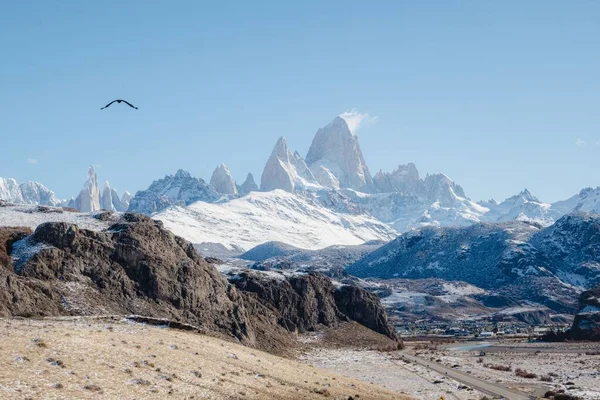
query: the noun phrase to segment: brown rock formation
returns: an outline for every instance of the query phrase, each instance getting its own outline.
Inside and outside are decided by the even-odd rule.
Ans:
[[[395,337],[377,298],[360,288],[343,287],[338,290],[326,276],[315,274],[294,276],[287,279],[266,279],[255,274],[244,274],[232,285],[210,264],[197,253],[192,244],[164,229],[162,223],[141,215],[127,213],[106,231],[100,232],[82,229],[67,223],[43,223],[33,233],[25,228],[0,228],[0,316],[33,316],[134,314],[157,318],[165,318],[194,326],[209,333],[233,337],[245,344],[276,352],[284,353],[294,345],[289,332],[315,330],[319,325],[332,326],[351,319],[391,338]]]

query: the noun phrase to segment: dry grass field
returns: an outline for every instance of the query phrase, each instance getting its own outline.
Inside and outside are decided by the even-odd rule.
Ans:
[[[399,399],[406,398],[376,386],[226,341],[199,334],[108,319],[0,320],[0,399],[163,399],[363,399]]]

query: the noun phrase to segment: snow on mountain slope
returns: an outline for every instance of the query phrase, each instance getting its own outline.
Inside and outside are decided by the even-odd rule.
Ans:
[[[148,189],[137,192],[134,197],[130,200],[128,211],[150,215],[156,212],[163,210],[172,205],[187,205],[200,200],[210,202],[217,201],[220,197],[213,187],[207,184],[204,180],[192,177],[188,172],[180,169],[173,175],[168,175],[161,179],[155,180]]]
[[[57,207],[18,204],[16,205],[0,205],[0,226],[22,226],[31,228],[33,230],[40,224],[48,222],[63,222],[76,224],[81,228],[99,231],[107,228],[116,221],[116,214],[114,219],[108,219],[102,220],[95,218],[93,213],[74,212]]]
[[[18,184],[16,180],[7,178],[0,178],[0,200],[8,201],[12,203],[29,204],[36,204],[52,206],[62,205],[64,201],[59,200],[52,191],[47,188],[41,183],[32,181]]]
[[[490,211],[483,216],[482,220],[493,222],[501,222],[515,220],[538,222],[545,226],[550,225],[564,214],[552,208],[551,204],[541,202],[538,198],[533,196],[526,188],[518,194],[508,198],[499,204],[492,201],[479,204],[485,205]],[[566,212],[572,212],[572,209]]]
[[[544,228],[540,225],[519,221],[499,223],[480,223],[466,227],[426,228],[405,233],[346,269],[349,274],[361,277],[422,279],[435,278],[451,281],[463,281],[487,290],[494,290],[496,294],[512,300],[530,300],[544,305],[559,312],[573,312],[575,293],[600,283],[600,214],[570,214],[561,218],[551,226]]]
[[[551,208],[558,212],[565,214],[573,212],[581,212],[600,213],[600,187],[594,188],[586,188],[582,190],[577,194],[566,200],[553,203]]]
[[[385,224],[366,214],[354,215],[335,212],[325,207],[318,201],[308,195],[293,194],[282,190],[274,190],[269,192],[253,192],[246,196],[223,203],[213,204],[200,201],[186,207],[176,206],[152,216],[162,221],[168,229],[194,243],[211,242],[221,243],[230,248],[235,246],[247,250],[266,241],[278,241],[306,249],[317,249],[336,244],[358,244],[371,240],[390,240],[396,236],[396,232]]]
[[[467,226],[481,221],[482,216],[489,210],[466,198],[457,195],[449,185],[445,190],[441,188],[434,189],[430,186],[430,193],[446,193],[441,197],[433,196],[429,198],[420,196],[416,194],[406,194],[398,192],[369,194],[347,189],[341,192],[358,206],[368,211],[371,215],[395,228],[398,232],[404,232],[417,228],[428,226]],[[444,185],[445,179],[440,181]]]

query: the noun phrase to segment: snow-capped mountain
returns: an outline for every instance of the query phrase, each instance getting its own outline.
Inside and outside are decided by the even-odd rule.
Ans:
[[[463,281],[494,292],[498,298],[489,301],[528,300],[536,302],[560,312],[574,312],[576,295],[581,290],[592,287],[600,282],[600,214],[572,214],[561,218],[549,228],[541,228],[539,224],[519,221],[500,223],[483,223],[457,228],[426,228],[405,233],[346,269],[347,273],[361,277],[425,279],[423,278],[437,278],[449,281]]]
[[[252,173],[248,173],[246,179],[243,184],[238,186],[238,193],[243,196],[253,191],[258,191],[259,189],[258,185],[256,184],[253,176]]]
[[[302,190],[319,187],[317,181],[301,156],[296,152],[292,152],[289,148],[286,139],[280,136],[264,168],[261,179],[261,191],[268,191],[280,189],[290,192],[297,190]]]
[[[11,203],[36,204],[54,206],[63,205],[65,202],[57,198],[54,193],[42,184],[38,182],[31,181],[18,184],[16,180],[5,178],[0,178],[0,199]]]
[[[498,203],[492,200],[479,203],[490,210],[481,218],[486,221],[495,222],[501,222],[515,220],[537,222],[546,226],[551,224],[564,214],[552,208],[551,204],[541,202],[538,198],[533,196],[526,188],[518,194],[508,198],[502,202]],[[569,212],[573,212],[572,208]]]
[[[83,188],[75,200],[74,207],[79,210],[85,212],[94,212],[102,209],[100,191],[96,172],[94,167],[90,166],[88,170],[88,178],[84,184]]]
[[[389,174],[381,172],[377,173],[374,182],[375,187],[382,192],[378,193],[363,193],[348,189],[342,190],[354,203],[363,208],[377,218],[389,224],[400,232],[426,226],[466,226],[480,221],[488,209],[468,199],[465,194],[463,189],[444,174],[433,174],[421,179],[414,164],[409,164],[405,166],[399,166],[397,170]],[[390,189],[392,192],[383,192]]]
[[[123,212],[127,210],[129,206],[130,194],[126,191],[120,199],[117,192],[114,188],[111,188],[109,182],[105,180],[103,191],[100,200],[101,205],[102,209],[110,211],[114,211]]]
[[[410,163],[406,165],[401,165],[395,170],[390,173],[384,172],[381,170],[374,175],[373,180],[375,190],[380,193],[387,193],[396,192],[408,194],[418,194],[424,192],[424,183],[420,178],[419,173],[414,163]]]
[[[130,202],[128,211],[150,215],[163,210],[171,206],[176,205],[185,206],[198,201],[213,202],[218,200],[221,196],[214,189],[214,188],[201,179],[192,177],[188,172],[180,169],[173,175],[168,175],[161,179],[154,181],[148,189],[137,192]]]
[[[204,201],[198,201],[187,206],[174,206],[154,215],[153,218],[161,220],[168,229],[194,243],[212,242],[220,243],[229,248],[249,249],[266,241],[277,241],[291,244],[306,249],[317,249],[336,244],[358,244],[372,240],[389,240],[395,237],[397,233],[387,225],[365,213],[357,215],[337,212],[325,207],[316,199],[316,195],[309,193],[302,195],[279,190],[266,192],[252,192],[246,196],[225,202],[212,204]]]
[[[221,194],[230,195],[234,196],[238,194],[236,182],[233,178],[229,169],[224,163],[217,166],[213,173],[211,178],[210,183],[217,192]]]
[[[76,199],[70,201],[68,205],[83,212],[95,212],[100,210],[117,211],[126,211],[129,205],[130,194],[126,192],[120,199],[117,192],[114,188],[111,188],[109,182],[105,181],[104,187],[101,193],[98,181],[97,174],[94,167],[90,166],[88,170],[88,177],[82,189]]]
[[[341,187],[364,191],[371,191],[373,182],[359,145],[357,136],[352,134],[345,120],[337,116],[333,121],[323,128],[319,129],[314,137],[306,158],[306,163],[323,186],[332,188]]]
[[[572,212],[581,212],[600,213],[600,187],[594,188],[589,187],[582,190],[577,194],[566,200],[553,203],[551,208],[558,212],[564,214]]]

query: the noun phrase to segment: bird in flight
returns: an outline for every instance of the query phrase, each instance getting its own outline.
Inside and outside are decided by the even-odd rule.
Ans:
[[[102,110],[109,107],[111,105],[116,102],[119,103],[123,102],[124,103],[125,103],[132,108],[137,109],[139,108],[126,101],[121,99],[116,99],[109,103],[105,106],[100,109]]]

